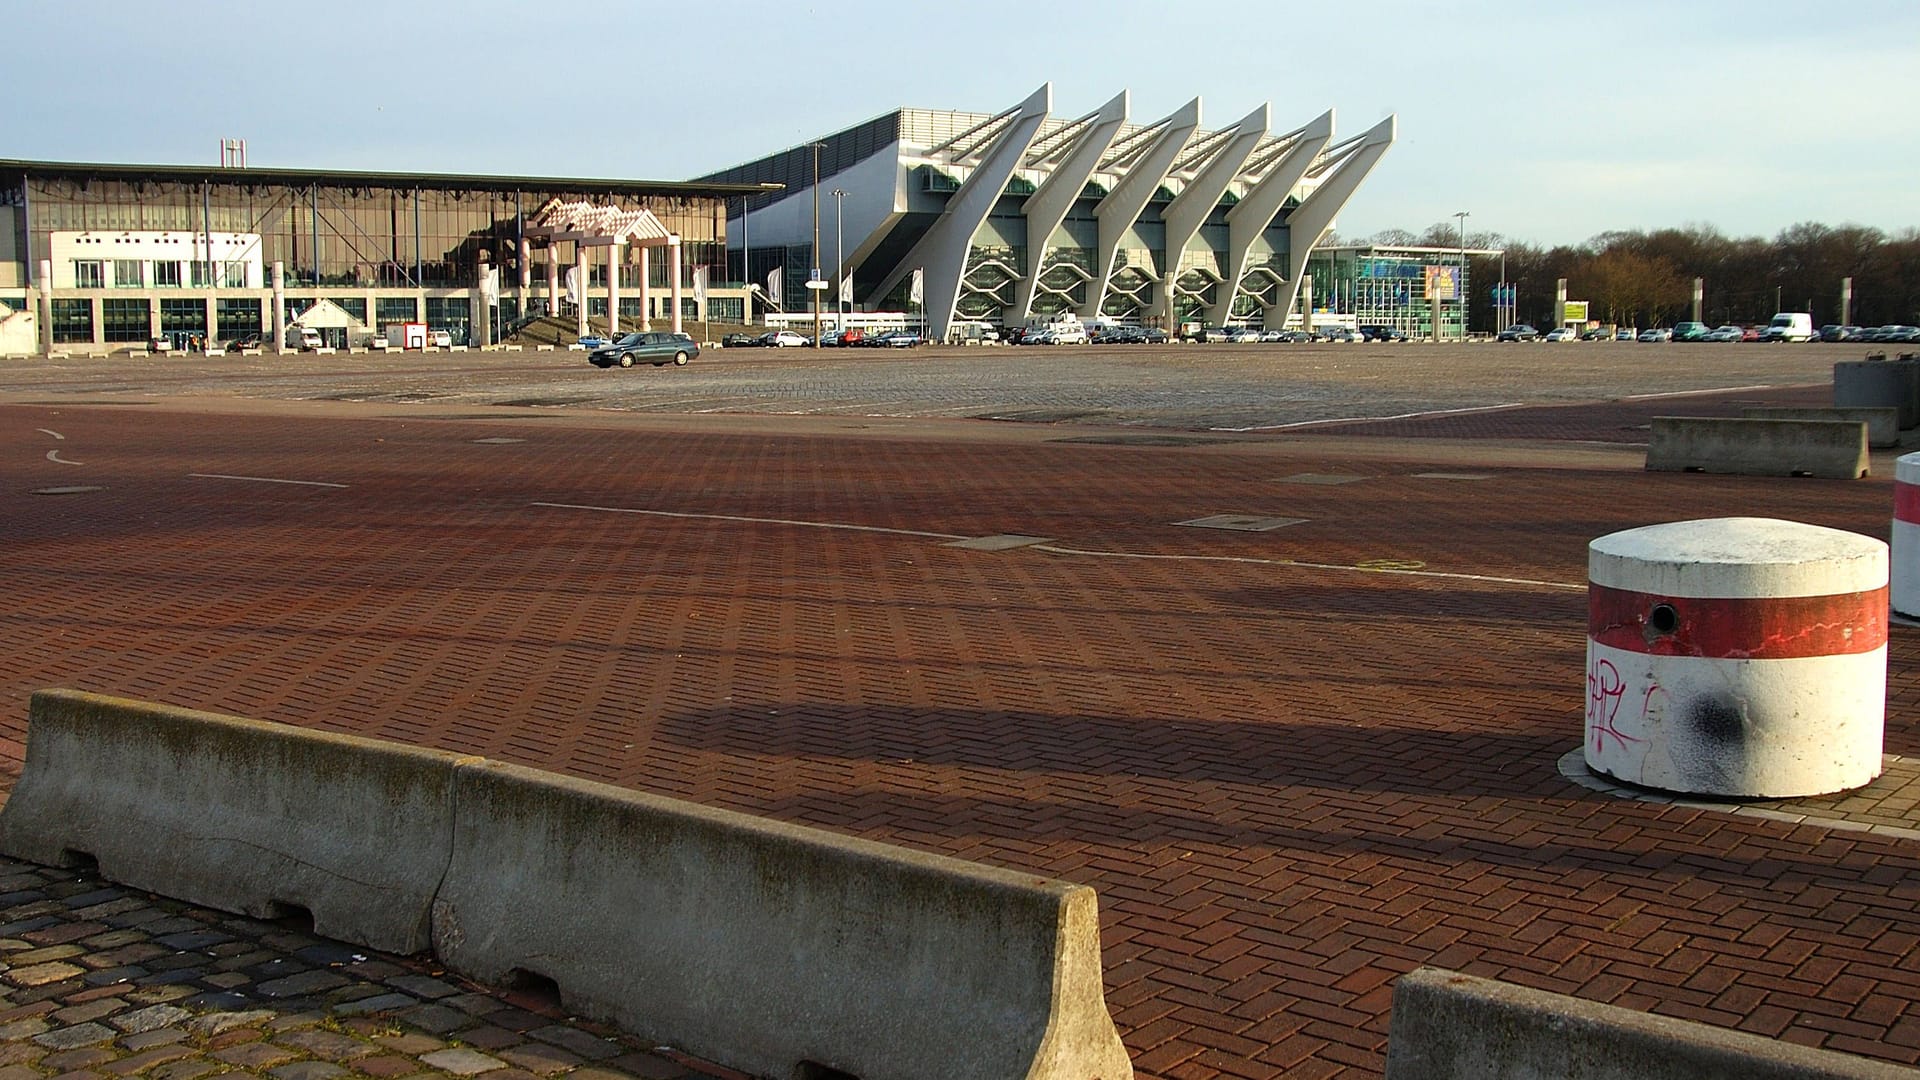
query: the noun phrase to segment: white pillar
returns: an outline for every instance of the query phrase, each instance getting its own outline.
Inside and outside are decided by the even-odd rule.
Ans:
[[[576,314],[577,336],[585,337],[588,333],[589,270],[587,256],[587,248],[580,241],[575,241],[575,254],[576,276],[579,292],[579,300]]]
[[[620,284],[619,280],[621,243],[617,239],[607,248],[608,278],[609,337],[616,340],[620,335]]]
[[[52,264],[50,260],[42,260],[39,265],[39,290],[40,296],[38,304],[40,325],[40,336],[43,353],[49,355],[54,351],[52,304],[53,292]]]
[[[531,270],[529,262],[530,246],[523,236],[518,243],[517,305],[519,318],[524,319],[528,316],[527,306],[531,280]]]
[[[670,235],[668,241],[670,295],[672,307],[671,325],[673,333],[678,334],[683,331],[682,298],[682,288],[681,243],[678,235]]]
[[[457,342],[463,345],[474,341],[482,348],[492,345],[492,305],[486,293],[486,282],[492,266],[483,260],[477,264],[478,283],[471,291],[470,310],[473,314],[468,331],[469,342]]]
[[[560,278],[557,260],[557,244],[549,239],[546,249],[548,256],[547,295],[546,299],[547,307],[546,315],[550,317],[559,315]]]
[[[276,355],[284,354],[286,331],[284,288],[285,284],[285,270],[283,261],[275,261],[272,265],[271,275],[272,309],[270,321],[273,334],[273,351]]]
[[[641,312],[639,329],[645,331],[651,329],[650,247],[641,245],[639,265],[639,291]]]

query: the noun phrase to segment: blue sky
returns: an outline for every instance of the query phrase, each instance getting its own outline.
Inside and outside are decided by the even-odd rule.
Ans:
[[[1920,226],[1920,2],[1869,0],[1814,5],[1763,0],[1617,0],[1579,4],[1386,1],[1306,5],[1265,0],[1056,2],[675,4],[408,0],[330,0],[326,3],[0,0],[9,71],[0,157],[148,163],[216,162],[221,137],[246,138],[252,165],[684,180],[908,105],[996,112],[1052,81],[1057,115],[1076,116],[1129,88],[1137,122],[1157,120],[1198,94],[1207,126],[1232,122],[1266,101],[1281,131],[1333,107],[1343,135],[1397,112],[1400,139],[1337,223],[1343,236],[1426,227],[1467,209],[1470,227],[1536,243],[1576,243],[1604,230],[1709,223],[1732,235],[1772,235],[1793,222],[1857,223],[1894,231]]]

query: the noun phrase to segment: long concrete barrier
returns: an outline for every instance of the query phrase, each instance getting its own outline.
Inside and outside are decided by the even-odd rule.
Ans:
[[[415,953],[429,946],[431,902],[450,855],[454,754],[71,691],[40,691],[31,696],[25,768],[0,817],[0,852],[56,867],[93,860],[107,879],[207,906],[259,917],[276,917],[305,908],[320,934],[395,952]]]
[[[1654,416],[1646,466],[1649,471],[1684,471],[1775,476],[1801,475],[1828,478],[1856,479],[1868,474],[1870,463],[1864,422]]]
[[[1401,977],[1394,985],[1385,1080],[1920,1080],[1920,1071],[1859,1057],[1554,994],[1435,968],[1422,968]]]
[[[1875,448],[1895,447],[1899,445],[1900,434],[1897,409],[1893,407],[1750,407],[1742,410],[1743,418],[1754,419],[1848,421],[1862,422],[1867,425],[1868,446]]]
[[[1892,407],[1898,410],[1897,426],[1904,431],[1920,425],[1920,364],[1905,360],[1888,361],[1881,359],[1836,362],[1833,377],[1833,406],[1838,407]]]
[[[274,724],[67,691],[41,691],[32,699],[25,771],[0,816],[0,853],[56,866],[93,858],[106,879],[257,917],[304,907],[323,935],[400,952],[431,947],[449,968],[491,982],[535,975],[552,981],[570,1008],[758,1076],[852,1076],[864,1080],[1129,1080],[1133,1069],[1104,1004],[1095,893],[1090,888],[493,762]]]

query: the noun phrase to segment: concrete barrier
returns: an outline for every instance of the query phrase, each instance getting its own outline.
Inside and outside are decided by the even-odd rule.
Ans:
[[[1394,987],[1385,1080],[1920,1080],[1919,1070],[1687,1021],[1653,1015],[1434,968],[1421,968],[1399,978]]]
[[[435,908],[435,948],[447,966],[496,983],[521,970],[554,979],[567,1006],[759,1076],[807,1076],[824,1067],[868,1080],[1017,1077],[1123,1080],[1132,1069],[1103,1002],[1095,893],[1089,888],[501,764],[460,769],[452,863]]]
[[[1889,407],[1841,407],[1823,408],[1753,407],[1743,409],[1742,416],[1749,419],[1856,421],[1867,424],[1867,438],[1870,447],[1881,448],[1895,447],[1899,445],[1898,409]]]
[[[257,917],[306,908],[320,934],[402,953],[431,946],[450,969],[496,982],[527,974],[551,978],[569,1007],[758,1076],[850,1075],[865,1080],[1129,1080],[1133,1070],[1103,1001],[1096,895],[1089,888],[492,762],[340,735],[68,691],[33,695],[24,774],[0,814],[0,853],[62,866],[93,859],[106,879]]]
[[[1842,408],[1871,407],[1892,407],[1898,410],[1897,426],[1902,430],[1911,429],[1920,423],[1920,365],[1909,360],[1887,361],[1883,358],[1837,362],[1834,367],[1833,384],[1833,405]]]
[[[317,933],[406,954],[428,947],[431,901],[449,854],[454,755],[406,746],[70,691],[40,691],[31,698],[27,751],[22,777],[0,813],[0,852],[46,865],[73,865],[90,857],[110,880],[205,905],[259,917],[277,917],[293,906],[310,911]]]
[[[1684,471],[1773,476],[1801,475],[1828,478],[1856,479],[1868,474],[1870,464],[1865,423],[1859,422],[1654,416],[1646,466],[1649,471]]]

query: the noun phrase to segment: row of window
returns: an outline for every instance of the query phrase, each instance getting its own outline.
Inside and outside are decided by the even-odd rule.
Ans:
[[[109,297],[98,300],[98,315],[101,340],[110,343],[145,343],[153,335],[153,308],[147,299]],[[83,298],[56,298],[52,300],[52,330],[55,343],[92,343],[95,339],[95,301]],[[257,336],[262,332],[262,303],[256,298],[221,298],[216,300],[215,315],[218,337],[226,339]],[[197,299],[162,299],[159,303],[160,331],[210,336],[205,302]]]
[[[248,264],[244,262],[209,263],[198,261],[157,260],[153,261],[117,259],[113,260],[72,260],[74,287],[82,289],[108,288],[108,267],[112,270],[112,288],[183,288],[189,283],[196,288],[249,288]]]

